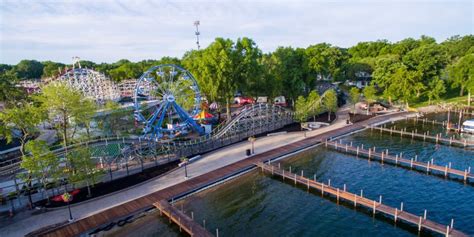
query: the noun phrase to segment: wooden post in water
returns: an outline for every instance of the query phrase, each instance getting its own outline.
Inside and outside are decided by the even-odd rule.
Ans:
[[[344,184],[343,187],[343,191],[346,192],[346,184]]]
[[[294,177],[294,182],[296,186],[297,183],[297,176],[295,172]]]
[[[216,237],[219,237],[219,231],[217,227],[216,230]]]
[[[450,131],[449,130],[450,116],[450,109],[448,109],[448,113],[446,126],[446,130]]]
[[[328,187],[331,187],[331,181],[332,180],[328,179]]]
[[[426,220],[427,215],[427,211],[425,208],[423,218],[424,219]]]
[[[373,203],[373,214],[375,215],[376,202],[374,200]]]
[[[427,165],[427,173],[429,173],[430,169],[430,163],[428,160]]]
[[[413,158],[411,158],[410,163],[410,168],[413,168]]]
[[[379,204],[382,204],[382,195],[380,195],[379,198]]]
[[[337,198],[337,203],[339,203],[339,188],[337,188],[337,196],[336,194]]]
[[[359,146],[357,146],[356,153],[357,158],[359,154]]]
[[[397,222],[398,212],[398,208],[395,208],[395,213],[394,218],[395,224]]]
[[[443,173],[445,173],[445,177],[447,177],[448,171],[448,167],[446,164],[445,168],[445,172]]]
[[[418,225],[418,231],[421,231],[421,228],[422,224],[421,226],[422,222],[422,218],[420,215]]]

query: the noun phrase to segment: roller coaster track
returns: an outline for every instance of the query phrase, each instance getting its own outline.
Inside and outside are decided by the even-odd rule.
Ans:
[[[283,127],[294,122],[293,117],[293,112],[280,106],[265,104],[254,104],[245,106],[238,110],[238,114],[230,121],[219,126],[211,133],[193,140],[187,141],[158,141],[148,140],[137,137],[114,137],[100,138],[70,145],[66,147],[53,148],[51,152],[57,156],[63,156],[66,151],[72,151],[80,147],[87,145],[91,148],[99,149],[103,155],[107,164],[118,163],[118,159],[123,159],[127,162],[134,159],[141,159],[147,156],[155,156],[164,153],[170,154],[175,158],[200,154],[217,149],[224,146],[247,139],[248,137],[272,131]],[[21,156],[0,161],[0,176],[12,175],[21,170],[20,166],[21,160]],[[107,150],[110,145],[117,145],[120,150],[120,154],[111,155],[107,155]]]

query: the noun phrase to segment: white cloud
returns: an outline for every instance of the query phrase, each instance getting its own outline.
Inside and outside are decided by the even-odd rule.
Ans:
[[[150,58],[159,58],[163,56],[182,56],[184,52],[195,47],[194,29],[193,22],[198,18],[201,22],[201,45],[205,46],[212,42],[215,37],[227,37],[233,39],[245,36],[252,37],[264,51],[270,51],[281,45],[285,46],[304,47],[314,43],[325,42],[345,47],[352,45],[359,41],[375,40],[383,38],[396,41],[406,37],[418,37],[423,34],[430,35],[440,40],[456,34],[473,34],[473,3],[469,1],[345,1],[243,1],[239,2],[229,1],[113,1],[109,0],[63,1],[20,1],[0,0],[0,63],[15,63],[24,58],[69,62],[71,57],[77,55],[88,60],[112,62],[125,57],[134,61]]]

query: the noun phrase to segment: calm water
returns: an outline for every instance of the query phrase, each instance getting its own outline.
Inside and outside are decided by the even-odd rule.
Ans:
[[[315,192],[307,192],[305,187],[295,187],[293,183],[284,182],[279,178],[273,178],[255,171],[235,180],[197,194],[176,204],[179,208],[183,208],[187,213],[193,212],[196,220],[200,223],[206,219],[206,228],[213,234],[218,227],[220,236],[413,236],[418,234],[415,228],[398,223],[396,226],[391,219],[372,216],[371,212],[359,208],[355,210],[351,204],[339,204]],[[428,218],[446,225],[454,218],[455,228],[474,236],[474,187],[417,172],[378,163],[332,151],[321,146],[309,152],[281,161],[281,165],[287,169],[291,166],[293,172],[299,173],[303,170],[305,176],[310,177],[316,174],[318,181],[326,181],[331,178],[331,186],[343,187],[347,183],[348,190],[360,194],[361,188],[366,197],[378,200],[379,195],[383,195],[383,202],[394,207],[399,207],[402,201],[406,211],[419,215],[423,214],[424,209],[428,209]],[[397,136],[381,135],[376,132],[365,131],[341,139],[345,142],[350,142],[383,149],[388,148],[391,153],[404,151],[404,157],[412,157],[416,154],[419,160],[427,161],[433,159],[436,164],[446,164],[451,161],[453,167],[460,168],[474,167],[474,152],[462,149],[432,144]],[[132,226],[124,228],[124,231],[133,229],[135,234],[143,236],[176,236],[178,233],[175,227],[169,227],[167,221],[156,216],[149,216]],[[113,235],[120,236],[120,231],[116,231]],[[405,122],[398,122],[397,127]]]

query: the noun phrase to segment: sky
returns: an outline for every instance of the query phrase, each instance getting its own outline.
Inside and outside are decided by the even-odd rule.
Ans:
[[[264,1],[174,1],[132,0],[72,0],[68,1],[38,0],[0,0],[0,63],[15,64],[23,59],[50,60],[71,64],[73,56],[96,62],[113,62],[124,58],[133,61],[139,61],[145,59],[158,59],[164,56],[182,57],[185,52],[196,48],[195,28],[194,21],[199,20],[201,36],[200,41],[201,47],[206,47],[217,37],[229,38],[235,41],[239,37],[251,37],[264,52],[271,52],[279,46],[306,47],[310,45],[325,42],[342,47],[349,47],[361,41],[372,41],[383,39],[395,42],[408,37],[418,38],[422,35],[432,36],[439,42],[451,36],[473,34],[474,24],[474,0],[356,0],[320,1],[316,0],[290,1],[270,0]]]

